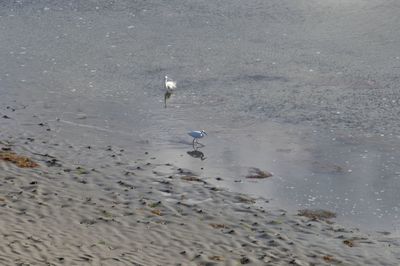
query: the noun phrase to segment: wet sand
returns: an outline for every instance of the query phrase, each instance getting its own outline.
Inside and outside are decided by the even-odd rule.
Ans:
[[[75,146],[65,143],[35,144],[36,149],[21,143],[21,139],[0,147],[28,156],[39,164],[38,168],[20,168],[9,162],[1,161],[0,211],[2,240],[0,244],[0,263],[6,265],[238,265],[242,264],[255,265],[398,265],[400,243],[388,233],[365,234],[356,229],[345,228],[331,220],[320,220],[301,216],[278,209],[266,208],[266,199],[252,198],[243,194],[228,192],[209,183],[209,178],[167,162],[160,163],[150,152],[145,152],[134,161],[127,156],[128,152],[119,147]],[[75,160],[60,157],[63,149],[75,155]],[[90,158],[91,164],[78,164],[82,158]],[[47,144],[55,149],[46,149]]]

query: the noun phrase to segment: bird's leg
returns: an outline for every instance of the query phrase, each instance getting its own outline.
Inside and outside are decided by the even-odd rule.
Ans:
[[[192,144],[194,148],[195,140],[197,139],[193,138],[193,143]]]
[[[205,145],[201,143],[197,142],[198,147],[204,147]]]

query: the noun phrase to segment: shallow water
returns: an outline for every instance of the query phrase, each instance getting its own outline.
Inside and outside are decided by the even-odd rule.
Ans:
[[[398,137],[383,140],[378,137],[357,137],[331,132],[317,132],[303,127],[266,123],[239,129],[233,128],[212,132],[201,141],[205,146],[197,150],[197,157],[189,154],[193,149],[190,144],[190,136],[178,143],[172,141],[168,144],[155,144],[151,153],[160,160],[176,164],[181,167],[192,169],[208,178],[208,181],[218,186],[227,187],[231,190],[262,197],[267,200],[267,205],[295,211],[299,209],[314,208],[328,209],[337,213],[339,221],[368,230],[389,230],[398,234],[398,226],[400,211],[398,189],[399,191],[400,168],[395,158],[399,157]],[[250,167],[256,167],[274,173],[273,177],[261,180],[245,179]]]
[[[397,2],[361,1],[249,1],[245,8],[240,1],[212,3],[181,1],[135,3],[128,1],[109,2],[63,1],[49,5],[43,3],[31,4],[22,2],[11,5],[3,4],[0,16],[0,60],[6,64],[0,65],[0,92],[1,114],[12,117],[1,121],[3,139],[18,132],[20,138],[33,137],[54,142],[65,141],[75,146],[94,145],[100,146],[117,145],[130,152],[132,159],[141,157],[146,150],[161,161],[168,161],[196,170],[214,182],[232,190],[265,197],[271,205],[292,210],[318,207],[336,211],[343,222],[373,230],[399,231],[400,196],[397,192],[400,188],[398,101],[399,36],[397,32],[399,6]],[[185,134],[190,129],[204,129],[210,134],[202,141],[205,160],[191,157],[191,138]],[[164,107],[163,77],[166,73],[178,82],[178,88]],[[250,166],[275,173],[272,178],[255,182],[244,178]],[[63,157],[75,158],[72,149]]]

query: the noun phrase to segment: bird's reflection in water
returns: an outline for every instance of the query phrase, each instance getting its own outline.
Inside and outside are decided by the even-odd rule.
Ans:
[[[166,91],[164,97],[164,103],[165,103],[164,107],[167,108],[167,100],[171,97],[172,93],[168,91]]]
[[[190,151],[187,151],[187,154],[194,158],[199,158],[201,160],[205,160],[206,158],[203,152],[202,152],[198,149],[199,148],[194,146],[194,150]]]

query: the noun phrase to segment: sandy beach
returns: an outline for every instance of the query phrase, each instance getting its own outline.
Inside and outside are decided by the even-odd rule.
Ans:
[[[135,161],[128,160],[123,149],[116,147],[75,147],[65,143],[37,145],[34,151],[19,141],[2,141],[1,149],[27,156],[40,166],[33,168],[21,168],[8,161],[1,160],[0,212],[1,222],[0,265],[242,265],[399,265],[399,241],[388,233],[367,234],[355,229],[346,228],[335,223],[334,219],[320,220],[315,217],[309,218],[277,209],[269,209],[266,200],[230,192],[209,184],[210,178],[165,162],[159,162],[151,153],[145,152]],[[76,155],[75,160],[65,159],[59,156],[63,149],[73,150]],[[96,164],[88,165],[76,164],[77,159],[91,157]],[[55,146],[54,150],[44,150],[46,146]]]

